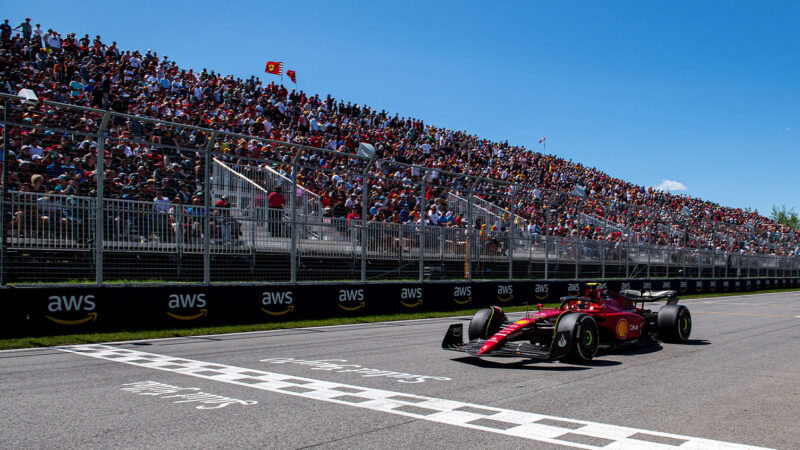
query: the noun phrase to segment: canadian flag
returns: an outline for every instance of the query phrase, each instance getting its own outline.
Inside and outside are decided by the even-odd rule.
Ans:
[[[546,140],[546,137],[544,137],[537,142],[542,143]]]

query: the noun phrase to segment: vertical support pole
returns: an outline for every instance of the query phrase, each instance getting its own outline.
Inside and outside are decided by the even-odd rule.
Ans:
[[[583,223],[581,209],[584,201],[579,200],[577,204],[577,208],[578,232],[576,235],[575,241],[572,243],[575,257],[575,269],[574,278],[575,280],[579,279],[580,273],[581,258],[583,247],[586,242],[582,242],[580,233],[581,233]]]
[[[630,255],[631,233],[632,229],[631,224],[631,217],[630,210],[627,208],[626,212],[628,220],[626,222],[627,233],[627,237],[625,257],[626,258],[625,265],[626,274],[625,278],[628,279],[630,278]]]
[[[549,281],[549,259],[550,237],[550,221],[552,205],[543,201],[546,210],[545,215],[545,236],[544,240],[545,246],[544,274],[544,279]]]
[[[95,170],[96,184],[96,225],[95,248],[95,270],[96,284],[99,286],[103,284],[103,252],[105,215],[104,200],[104,173],[105,169],[104,158],[105,130],[108,124],[110,117],[110,112],[106,110],[98,130],[97,141],[96,172]]]
[[[211,175],[211,165],[213,160],[211,156],[213,146],[216,140],[218,133],[214,131],[209,138],[205,148],[205,160],[204,183],[203,191],[204,195],[203,236],[203,284],[207,285],[210,284],[211,259],[210,254],[210,229],[211,187],[210,183]]]
[[[473,248],[476,248],[476,243],[474,229],[474,221],[472,200],[474,196],[474,184],[470,183],[467,199],[468,216],[467,239],[467,277],[468,281],[472,281],[472,268]]]
[[[419,232],[420,233],[419,252],[418,281],[423,281],[424,275],[424,257],[425,247],[427,214],[426,193],[426,189],[427,179],[429,175],[429,171],[424,171],[422,178],[422,182],[420,185],[420,216],[421,220]]]
[[[608,208],[604,206],[603,228],[602,226],[603,232],[600,249],[601,265],[601,279],[605,281],[606,275],[606,267],[605,258],[607,246],[607,242],[605,238],[607,234],[608,212]]]
[[[6,238],[6,211],[8,198],[8,148],[7,121],[8,99],[4,99],[3,112],[3,143],[2,154],[3,158],[2,179],[2,193],[0,199],[0,285],[7,285]]]
[[[292,170],[291,177],[292,184],[290,193],[288,193],[290,197],[291,219],[291,231],[290,254],[290,282],[294,285],[297,281],[297,243],[298,235],[297,212],[298,173],[297,161],[303,149],[298,147],[291,163]]]
[[[366,253],[368,238],[368,222],[367,217],[369,210],[369,169],[370,171],[375,160],[371,160],[365,168],[362,174],[362,190],[361,233],[361,282],[366,282],[367,251]],[[399,242],[402,251],[402,236]]]
[[[508,279],[513,280],[513,257],[515,245],[514,244],[514,238],[516,231],[516,225],[514,219],[514,211],[517,189],[517,185],[512,185],[511,205],[509,213],[509,217],[510,223],[508,228],[507,239],[508,265]]]
[[[712,255],[711,259],[712,263],[712,279],[717,277],[716,276],[716,247],[715,243],[716,239],[715,232],[716,232],[712,221],[712,232],[711,249]]]

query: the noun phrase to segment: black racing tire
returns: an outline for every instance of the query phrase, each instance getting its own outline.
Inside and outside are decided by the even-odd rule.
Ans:
[[[597,354],[597,350],[600,345],[600,332],[593,317],[587,314],[575,313],[567,313],[567,315],[562,317],[558,322],[556,330],[556,334],[566,332],[570,335],[570,348],[565,360],[572,363],[583,364],[588,363]]]
[[[507,320],[505,315],[501,308],[493,305],[492,307],[479,310],[473,317],[470,322],[468,330],[468,336],[470,341],[477,339],[488,339],[500,330],[502,323]]]
[[[692,319],[689,310],[683,305],[664,305],[658,312],[656,320],[656,326],[660,339],[665,342],[680,343],[684,343],[688,340],[691,333],[692,325]]]

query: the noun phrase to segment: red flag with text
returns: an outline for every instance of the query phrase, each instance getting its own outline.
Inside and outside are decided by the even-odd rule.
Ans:
[[[546,140],[546,137],[544,137],[537,142],[542,143]]]
[[[277,75],[281,75],[283,67],[282,66],[282,62],[278,62],[268,61],[266,65],[266,67],[265,72]]]

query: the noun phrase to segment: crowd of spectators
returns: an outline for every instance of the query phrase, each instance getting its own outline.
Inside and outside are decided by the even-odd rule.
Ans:
[[[528,233],[611,241],[632,240],[673,247],[711,248],[728,252],[800,255],[800,234],[757,213],[635,185],[579,163],[500,142],[494,142],[460,131],[446,129],[328,96],[311,95],[254,77],[240,79],[203,69],[197,73],[154,51],[124,50],[100,37],[44,30],[29,19],[13,29],[7,20],[0,27],[0,92],[15,94],[25,87],[42,99],[83,106],[328,150],[344,155],[356,153],[360,142],[373,144],[382,162],[369,169],[369,198],[365,198],[361,168],[349,159],[322,152],[304,151],[298,178],[303,187],[319,195],[326,215],[351,221],[360,220],[364,201],[370,222],[415,223],[422,221],[431,226],[470,227],[498,233],[513,227]],[[209,142],[208,132],[117,118],[110,124],[104,159],[105,198],[148,201],[168,210],[170,204],[202,205],[204,200],[204,160],[201,153],[174,148],[200,149]],[[39,104],[20,111],[9,119],[49,128],[9,127],[9,190],[84,196],[94,195],[98,143],[84,133],[96,131],[102,116],[90,113],[74,114]],[[213,149],[226,160],[240,164],[265,165],[288,175],[293,149],[252,139],[228,136],[213,142]],[[469,222],[462,211],[448,206],[448,193],[474,194],[506,211],[496,223]],[[467,174],[505,182],[468,186],[463,177],[445,176],[444,172]],[[431,186],[421,190],[423,178]]]

